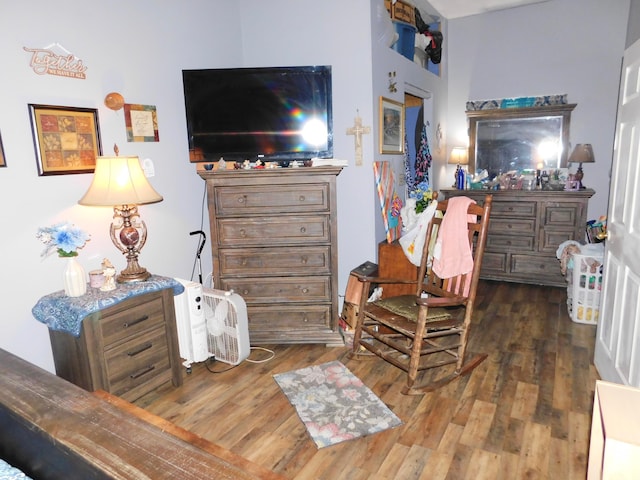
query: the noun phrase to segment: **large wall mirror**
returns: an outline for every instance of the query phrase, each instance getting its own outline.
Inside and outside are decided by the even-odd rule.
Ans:
[[[482,169],[488,170],[489,178],[508,171],[537,170],[550,170],[566,167],[569,147],[570,115],[576,104],[557,105],[525,108],[509,108],[466,111],[469,122],[469,171],[474,173]]]

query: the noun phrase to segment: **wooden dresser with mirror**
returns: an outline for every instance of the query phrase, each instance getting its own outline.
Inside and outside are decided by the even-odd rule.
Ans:
[[[489,233],[482,268],[482,278],[487,279],[565,287],[567,282],[562,275],[556,253],[560,244],[569,239],[585,243],[588,202],[595,192],[591,189],[565,191],[562,184],[557,184],[556,190],[544,189],[523,190],[513,189],[491,190],[493,201]],[[471,110],[467,112],[469,124],[469,172],[486,170],[490,179],[509,171],[566,171],[568,163],[570,119],[575,103],[522,108],[498,108],[486,110]],[[441,189],[444,198],[465,195],[481,203],[488,190],[471,190]]]

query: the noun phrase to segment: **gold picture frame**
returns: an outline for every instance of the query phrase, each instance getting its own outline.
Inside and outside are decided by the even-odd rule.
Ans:
[[[404,104],[384,97],[380,97],[379,112],[379,150],[381,154],[400,154],[404,153],[404,145],[405,111]]]
[[[85,173],[91,173],[95,170],[96,158],[102,154],[97,109],[44,105],[29,104],[29,108],[39,176]]]
[[[158,122],[157,118],[156,107],[151,105],[129,104],[124,104],[125,123],[128,142],[159,142]]]

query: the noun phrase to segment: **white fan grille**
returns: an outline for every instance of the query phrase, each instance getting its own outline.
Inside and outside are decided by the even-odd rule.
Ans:
[[[231,292],[224,292],[211,289],[203,289],[203,301],[209,349],[216,359],[229,364],[236,365],[248,357],[250,348],[249,343],[247,314],[245,301],[238,295]]]

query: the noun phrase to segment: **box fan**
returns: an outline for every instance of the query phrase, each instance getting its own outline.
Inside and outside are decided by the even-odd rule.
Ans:
[[[207,341],[210,354],[217,360],[233,365],[239,364],[250,355],[250,344],[248,328],[248,320],[246,304],[241,296],[231,291],[222,291],[203,287],[203,310],[206,328]]]

